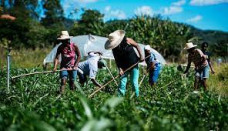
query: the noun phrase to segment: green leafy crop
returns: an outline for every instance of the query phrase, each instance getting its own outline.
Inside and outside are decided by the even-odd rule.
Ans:
[[[117,88],[114,82],[110,84],[107,88],[96,94],[93,98],[89,99],[86,97],[97,88],[90,82],[82,88],[77,84],[78,88],[72,92],[67,86],[64,94],[60,96],[56,92],[59,88],[60,81],[58,73],[38,75],[24,77],[11,81],[10,94],[5,91],[6,74],[5,69],[1,74],[0,83],[1,81],[0,96],[0,130],[46,130],[50,131],[59,130],[81,130],[83,131],[94,130],[98,131],[103,130],[174,130],[228,130],[228,99],[213,92],[200,90],[195,92],[193,89],[193,72],[186,77],[182,77],[181,73],[173,66],[169,66],[163,68],[160,78],[156,86],[152,87],[149,86],[147,76],[140,86],[140,98],[132,97],[131,84],[127,86],[127,93],[125,97],[115,97]],[[111,79],[105,70],[101,70],[98,74],[97,79],[100,83],[104,83]],[[12,69],[11,74],[16,75],[38,71],[42,69],[35,68],[33,69]],[[112,70],[114,76],[117,75],[117,71]],[[141,73],[140,80],[143,77],[144,73]]]

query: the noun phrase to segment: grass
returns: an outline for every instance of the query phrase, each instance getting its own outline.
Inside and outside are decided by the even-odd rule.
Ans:
[[[208,82],[208,83],[210,90],[215,91],[223,96],[228,96],[228,64],[223,64],[219,65],[215,64],[214,69],[216,73],[214,74],[210,74],[210,76]]]
[[[42,67],[43,61],[43,60],[46,56],[51,50],[51,48],[47,47],[49,48],[41,49],[38,48],[34,50],[30,49],[24,49],[26,48],[19,50],[12,50],[11,53],[11,67],[20,68],[27,68]],[[5,67],[6,65],[6,60],[5,58],[2,62]],[[6,57],[5,54],[4,57]]]

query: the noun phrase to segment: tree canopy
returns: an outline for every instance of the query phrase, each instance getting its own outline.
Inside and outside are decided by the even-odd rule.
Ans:
[[[81,17],[78,19],[71,17],[67,19],[64,15],[64,11],[61,5],[61,0],[2,0],[0,2],[0,15],[9,14],[10,16],[15,17],[15,20],[6,19],[0,18],[0,38],[9,40],[11,41],[10,46],[16,49],[25,48],[33,48],[51,46],[55,45],[57,42],[56,38],[57,38],[61,30],[68,30],[72,36],[88,34],[98,35],[107,37],[109,33],[119,29],[125,30],[127,37],[130,37],[140,43],[149,44],[163,54],[165,58],[171,58],[175,60],[180,60],[180,55],[182,54],[185,43],[189,41],[193,41],[196,44],[200,45],[203,41],[207,41],[210,45],[210,50],[214,52],[218,56],[227,57],[228,33],[217,31],[203,31],[186,24],[173,22],[169,19],[159,15],[151,17],[152,16],[135,16],[132,18],[124,20],[118,20],[104,21],[104,15],[97,10],[87,9],[82,9]],[[78,13],[77,9],[76,13]]]

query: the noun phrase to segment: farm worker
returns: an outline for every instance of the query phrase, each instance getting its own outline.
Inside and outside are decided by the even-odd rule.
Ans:
[[[98,71],[98,68],[100,68],[100,69],[104,67],[106,67],[106,62],[102,59],[101,58],[102,53],[100,52],[89,52],[88,55],[88,59],[84,61],[79,63],[78,68],[83,72],[79,72],[78,70],[79,82],[80,84],[84,85],[84,84],[87,80],[87,75],[90,78],[94,85],[99,86],[97,87],[101,87],[101,85],[97,82],[95,78]]]
[[[147,66],[147,71],[149,71],[149,84],[152,86],[157,82],[159,75],[161,71],[161,65],[159,61],[157,60],[155,55],[151,50],[151,49],[150,45],[146,45],[144,48],[145,52],[145,55],[146,59],[145,59]]]
[[[183,49],[186,49],[188,53],[188,62],[187,67],[184,73],[185,74],[187,73],[191,65],[191,62],[193,62],[195,66],[195,77],[194,88],[197,89],[198,89],[199,83],[201,80],[203,85],[206,91],[207,87],[206,84],[206,80],[209,76],[209,74],[207,70],[209,70],[208,65],[207,59],[206,57],[200,49],[195,49],[196,45],[194,45],[194,44],[190,42],[191,43],[186,43],[186,47]]]
[[[62,30],[61,35],[58,39],[62,44],[57,48],[57,51],[56,56],[54,62],[54,69],[52,70],[56,71],[57,70],[57,66],[59,62],[59,58],[61,54],[61,58],[60,69],[63,71],[60,71],[61,84],[59,93],[63,93],[66,83],[67,79],[69,79],[69,85],[71,90],[75,89],[74,81],[75,81],[77,74],[78,63],[79,63],[81,57],[80,52],[77,45],[71,42],[70,40],[71,36],[70,37],[67,31],[63,31]]]
[[[203,42],[201,46],[201,49],[204,54],[204,56],[205,54],[208,62],[208,66],[209,66],[213,75],[215,72],[212,66],[210,59],[211,53],[207,51],[208,45],[208,43],[207,42]],[[208,72],[209,74],[209,69],[207,70]]]
[[[139,86],[138,82],[139,76],[139,69],[138,64],[135,66],[130,70],[124,73],[124,71],[128,69],[130,67],[135,64],[140,60],[141,62],[144,61],[144,60],[141,49],[140,48],[138,44],[132,39],[125,36],[125,31],[123,30],[117,30],[110,34],[109,33],[109,38],[105,44],[105,49],[110,50],[111,48],[115,59],[116,64],[119,70],[119,74],[121,75],[120,80],[120,82],[118,90],[118,96],[124,96],[126,91],[127,77],[129,73],[130,75],[131,83],[133,87],[133,91],[134,90],[137,97],[139,96]],[[134,47],[136,48],[138,53],[139,53],[139,58],[137,55],[134,49]]]

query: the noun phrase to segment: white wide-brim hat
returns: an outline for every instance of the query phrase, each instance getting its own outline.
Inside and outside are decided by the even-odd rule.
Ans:
[[[144,50],[148,50],[151,51],[151,49],[150,45],[146,45],[144,48]]]
[[[184,49],[186,49],[187,50],[197,46],[198,45],[195,45],[191,42],[187,43],[186,44],[186,45]]]
[[[68,31],[61,31],[61,34],[59,38],[56,39],[60,40],[64,40],[69,39],[73,36],[69,36],[69,35]]]
[[[113,32],[114,33],[109,34],[109,37],[105,44],[105,49],[109,50],[112,49],[113,49],[119,45],[123,39],[125,35],[125,31],[123,30],[117,30]]]

